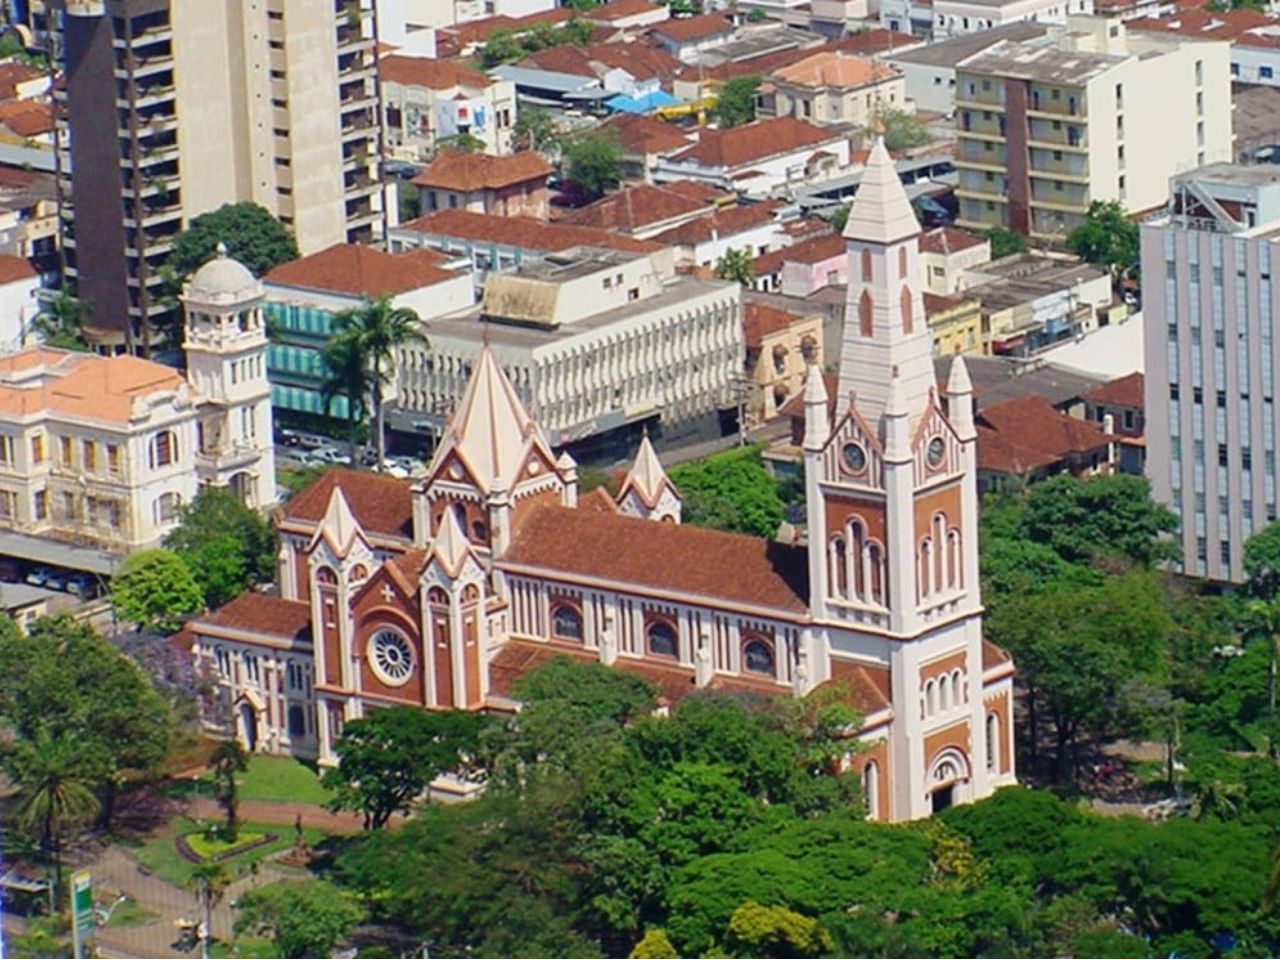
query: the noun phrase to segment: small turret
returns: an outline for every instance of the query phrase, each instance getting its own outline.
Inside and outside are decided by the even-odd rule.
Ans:
[[[828,415],[828,398],[821,369],[812,361],[808,366],[804,391],[805,429],[804,438],[804,450],[809,451],[819,451],[826,445],[831,430]]]
[[[948,403],[948,415],[960,441],[969,441],[976,437],[973,406],[973,387],[962,355],[957,355],[953,360],[950,370],[946,391]]]

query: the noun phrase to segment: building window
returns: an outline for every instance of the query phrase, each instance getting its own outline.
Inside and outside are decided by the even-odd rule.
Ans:
[[[71,437],[59,437],[59,465],[66,467],[70,467],[73,462],[73,443]]]
[[[12,437],[0,437],[0,463],[11,464],[14,458],[14,443]]]
[[[409,680],[413,667],[413,655],[408,641],[395,630],[383,629],[374,634],[369,643],[369,661],[376,676],[385,683],[391,686],[402,686]]]
[[[214,650],[215,656],[216,670],[222,679],[230,679],[231,671],[231,664],[229,652],[223,648],[219,647]]]
[[[35,520],[43,520],[47,519],[49,510],[49,499],[47,490],[40,490],[35,492],[33,500],[33,511]]]
[[[16,518],[16,512],[17,498],[15,493],[10,491],[0,491],[0,519],[11,521]]]
[[[873,267],[872,255],[869,249],[863,249],[861,253],[861,269],[862,279],[864,283],[868,283],[872,281]]]
[[[1263,79],[1269,79],[1273,78],[1274,74],[1273,68],[1270,66],[1259,66],[1259,76]]]
[[[155,435],[151,443],[150,458],[150,464],[153,469],[173,464],[177,458],[177,446],[176,437],[173,431],[165,430]]]
[[[575,608],[567,604],[559,604],[552,611],[552,633],[555,638],[577,641],[583,641],[583,623],[581,613]]]
[[[1197,60],[1194,65],[1195,83],[1198,86],[1203,84],[1203,61]]]
[[[95,472],[97,463],[96,452],[96,443],[90,440],[84,440],[82,443],[82,469],[86,472]]]
[[[873,337],[872,297],[869,290],[864,290],[859,301],[859,327],[861,336],[868,338]]]
[[[869,819],[877,819],[879,814],[878,791],[878,764],[873,760],[866,763],[863,772],[862,781],[864,805]]]
[[[109,473],[117,476],[120,472],[120,450],[118,446],[114,444],[108,444],[106,448],[107,454],[107,465]]]
[[[996,771],[999,764],[999,746],[1000,726],[998,714],[993,713],[988,715],[986,723],[986,767],[988,771]]]
[[[45,460],[45,451],[44,436],[40,434],[32,437],[30,442],[32,459],[34,463],[43,463]]]
[[[900,307],[902,315],[902,330],[904,334],[911,334],[913,330],[913,321],[912,298],[909,287],[905,286],[901,289],[900,298]]]
[[[654,621],[649,625],[646,635],[649,655],[673,658],[678,657],[677,635],[673,626],[668,621]]]
[[[260,662],[257,655],[247,653],[243,655],[243,663],[246,680],[250,683],[257,685],[261,683]]]
[[[306,736],[306,729],[305,714],[302,707],[298,705],[290,705],[288,709],[288,731],[291,738],[301,738]]]
[[[775,675],[775,660],[773,651],[770,645],[761,639],[754,638],[747,641],[743,647],[743,666],[746,671],[773,676]]]
[[[170,492],[162,495],[155,501],[155,518],[157,523],[161,524],[173,522],[177,519],[181,503],[180,493]]]

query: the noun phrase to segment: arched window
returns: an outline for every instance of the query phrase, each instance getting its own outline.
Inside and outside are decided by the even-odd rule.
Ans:
[[[937,712],[937,686],[934,680],[930,679],[926,684],[925,689],[926,711],[926,716],[934,716]]]
[[[178,450],[176,434],[170,430],[159,431],[153,438],[150,447],[150,466],[154,469],[174,464],[178,457]]]
[[[368,574],[367,569],[363,564],[357,564],[348,572],[348,582],[355,583],[362,581],[367,578]]]
[[[678,644],[676,630],[670,623],[664,620],[657,620],[650,623],[646,634],[648,651],[651,655],[665,657],[674,658],[678,656]]]
[[[478,541],[485,541],[488,537],[488,533],[487,524],[480,520],[477,520],[472,523],[472,534],[474,539]]]
[[[467,529],[467,517],[466,510],[463,504],[459,503],[453,503],[452,508],[454,516],[461,530],[465,532]]]
[[[997,713],[992,713],[987,716],[986,727],[986,769],[993,772],[998,768],[1000,745],[999,741],[1000,733],[1000,722]]]
[[[921,543],[919,554],[919,581],[918,588],[919,594],[922,598],[929,595],[932,591],[932,565],[933,553],[931,541],[926,537]]]
[[[155,502],[155,521],[160,524],[172,522],[178,519],[178,515],[181,504],[181,495],[175,492],[170,492],[161,495]]]
[[[951,690],[950,677],[944,673],[939,679],[938,683],[939,697],[939,707],[941,711],[946,712],[951,706]]]
[[[831,596],[843,598],[848,597],[847,568],[847,553],[845,540],[841,536],[832,537],[829,560],[831,588]]]
[[[899,278],[904,278],[907,276],[908,264],[908,255],[907,248],[904,246],[899,248],[898,255]]]
[[[873,270],[873,263],[871,251],[868,249],[863,249],[861,253],[861,272],[863,282],[868,283],[872,282]]]
[[[870,586],[870,598],[882,605],[886,603],[884,591],[884,563],[883,552],[879,544],[873,543],[868,546],[868,553],[871,579]]]
[[[900,296],[900,300],[902,319],[902,329],[904,334],[911,334],[913,330],[912,296],[909,287],[903,286]]]
[[[864,290],[860,298],[858,306],[860,335],[868,338],[873,336],[872,301],[870,291]]]
[[[863,770],[862,781],[864,805],[866,810],[868,819],[877,819],[879,815],[879,779],[878,764],[873,760],[867,762]]]
[[[299,738],[306,736],[306,730],[305,715],[302,707],[298,705],[290,705],[288,708],[288,730],[290,738]]]
[[[853,569],[853,576],[852,589],[853,595],[859,599],[865,599],[867,586],[864,580],[863,562],[865,547],[865,532],[862,523],[856,519],[849,522],[850,547]]]
[[[952,672],[952,685],[954,702],[958,705],[967,702],[965,686],[964,675],[961,670],[957,669]]]
[[[575,608],[567,604],[559,604],[552,609],[552,633],[555,638],[576,641],[583,641],[583,623],[581,613]]]
[[[771,676],[775,675],[775,662],[773,650],[769,644],[760,638],[751,638],[743,646],[743,666],[746,671],[763,674]]]
[[[326,566],[322,566],[317,569],[315,575],[316,582],[321,585],[331,586],[337,584],[338,580],[336,573],[330,568]]]
[[[960,535],[958,530],[954,528],[947,534],[947,564],[948,574],[947,585],[951,588],[958,588],[963,585],[960,573],[961,565],[960,542]]]
[[[948,579],[945,563],[947,554],[946,545],[946,538],[947,522],[944,514],[939,513],[934,516],[932,536],[932,541],[935,546],[933,581],[935,590],[942,590]]]
[[[428,603],[435,606],[447,606],[448,602],[448,597],[444,590],[438,587],[431,587],[428,592]]]

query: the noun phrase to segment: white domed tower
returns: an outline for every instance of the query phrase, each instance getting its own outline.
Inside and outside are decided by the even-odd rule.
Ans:
[[[201,398],[197,468],[200,485],[228,486],[248,505],[261,508],[275,501],[275,475],[271,396],[266,357],[267,338],[262,309],[264,287],[242,263],[228,257],[225,245],[219,243],[216,257],[200,268],[184,288],[185,346],[189,381]]]

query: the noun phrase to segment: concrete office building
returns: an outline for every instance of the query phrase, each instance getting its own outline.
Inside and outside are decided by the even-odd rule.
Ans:
[[[373,0],[95,0],[57,0],[66,83],[59,90],[59,165],[68,274],[91,307],[90,332],[98,344],[148,353],[156,322],[174,308],[162,296],[160,270],[170,253],[174,236],[194,217],[229,202],[252,201],[266,207],[294,232],[304,253],[341,243],[380,239],[384,217],[375,167],[380,150]]]
[[[1280,305],[1271,271],[1280,265],[1280,171],[1273,167],[1213,164],[1173,179],[1168,214],[1143,224],[1141,242],[1144,288],[1147,469],[1156,499],[1171,506],[1181,519],[1182,570],[1223,581],[1243,581],[1243,545],[1252,534],[1277,517],[1276,436],[1280,422],[1275,401],[1277,350],[1274,319]]]
[[[983,230],[1000,225],[1037,238],[1061,240],[1085,219],[1091,201],[1118,201],[1133,211],[1155,208],[1165,201],[1168,177],[1203,164],[1230,159],[1232,139],[1229,46],[1224,43],[1128,32],[1119,18],[1070,17],[1067,29],[1053,29],[1041,39],[998,43],[957,66],[956,112],[959,225]]]

